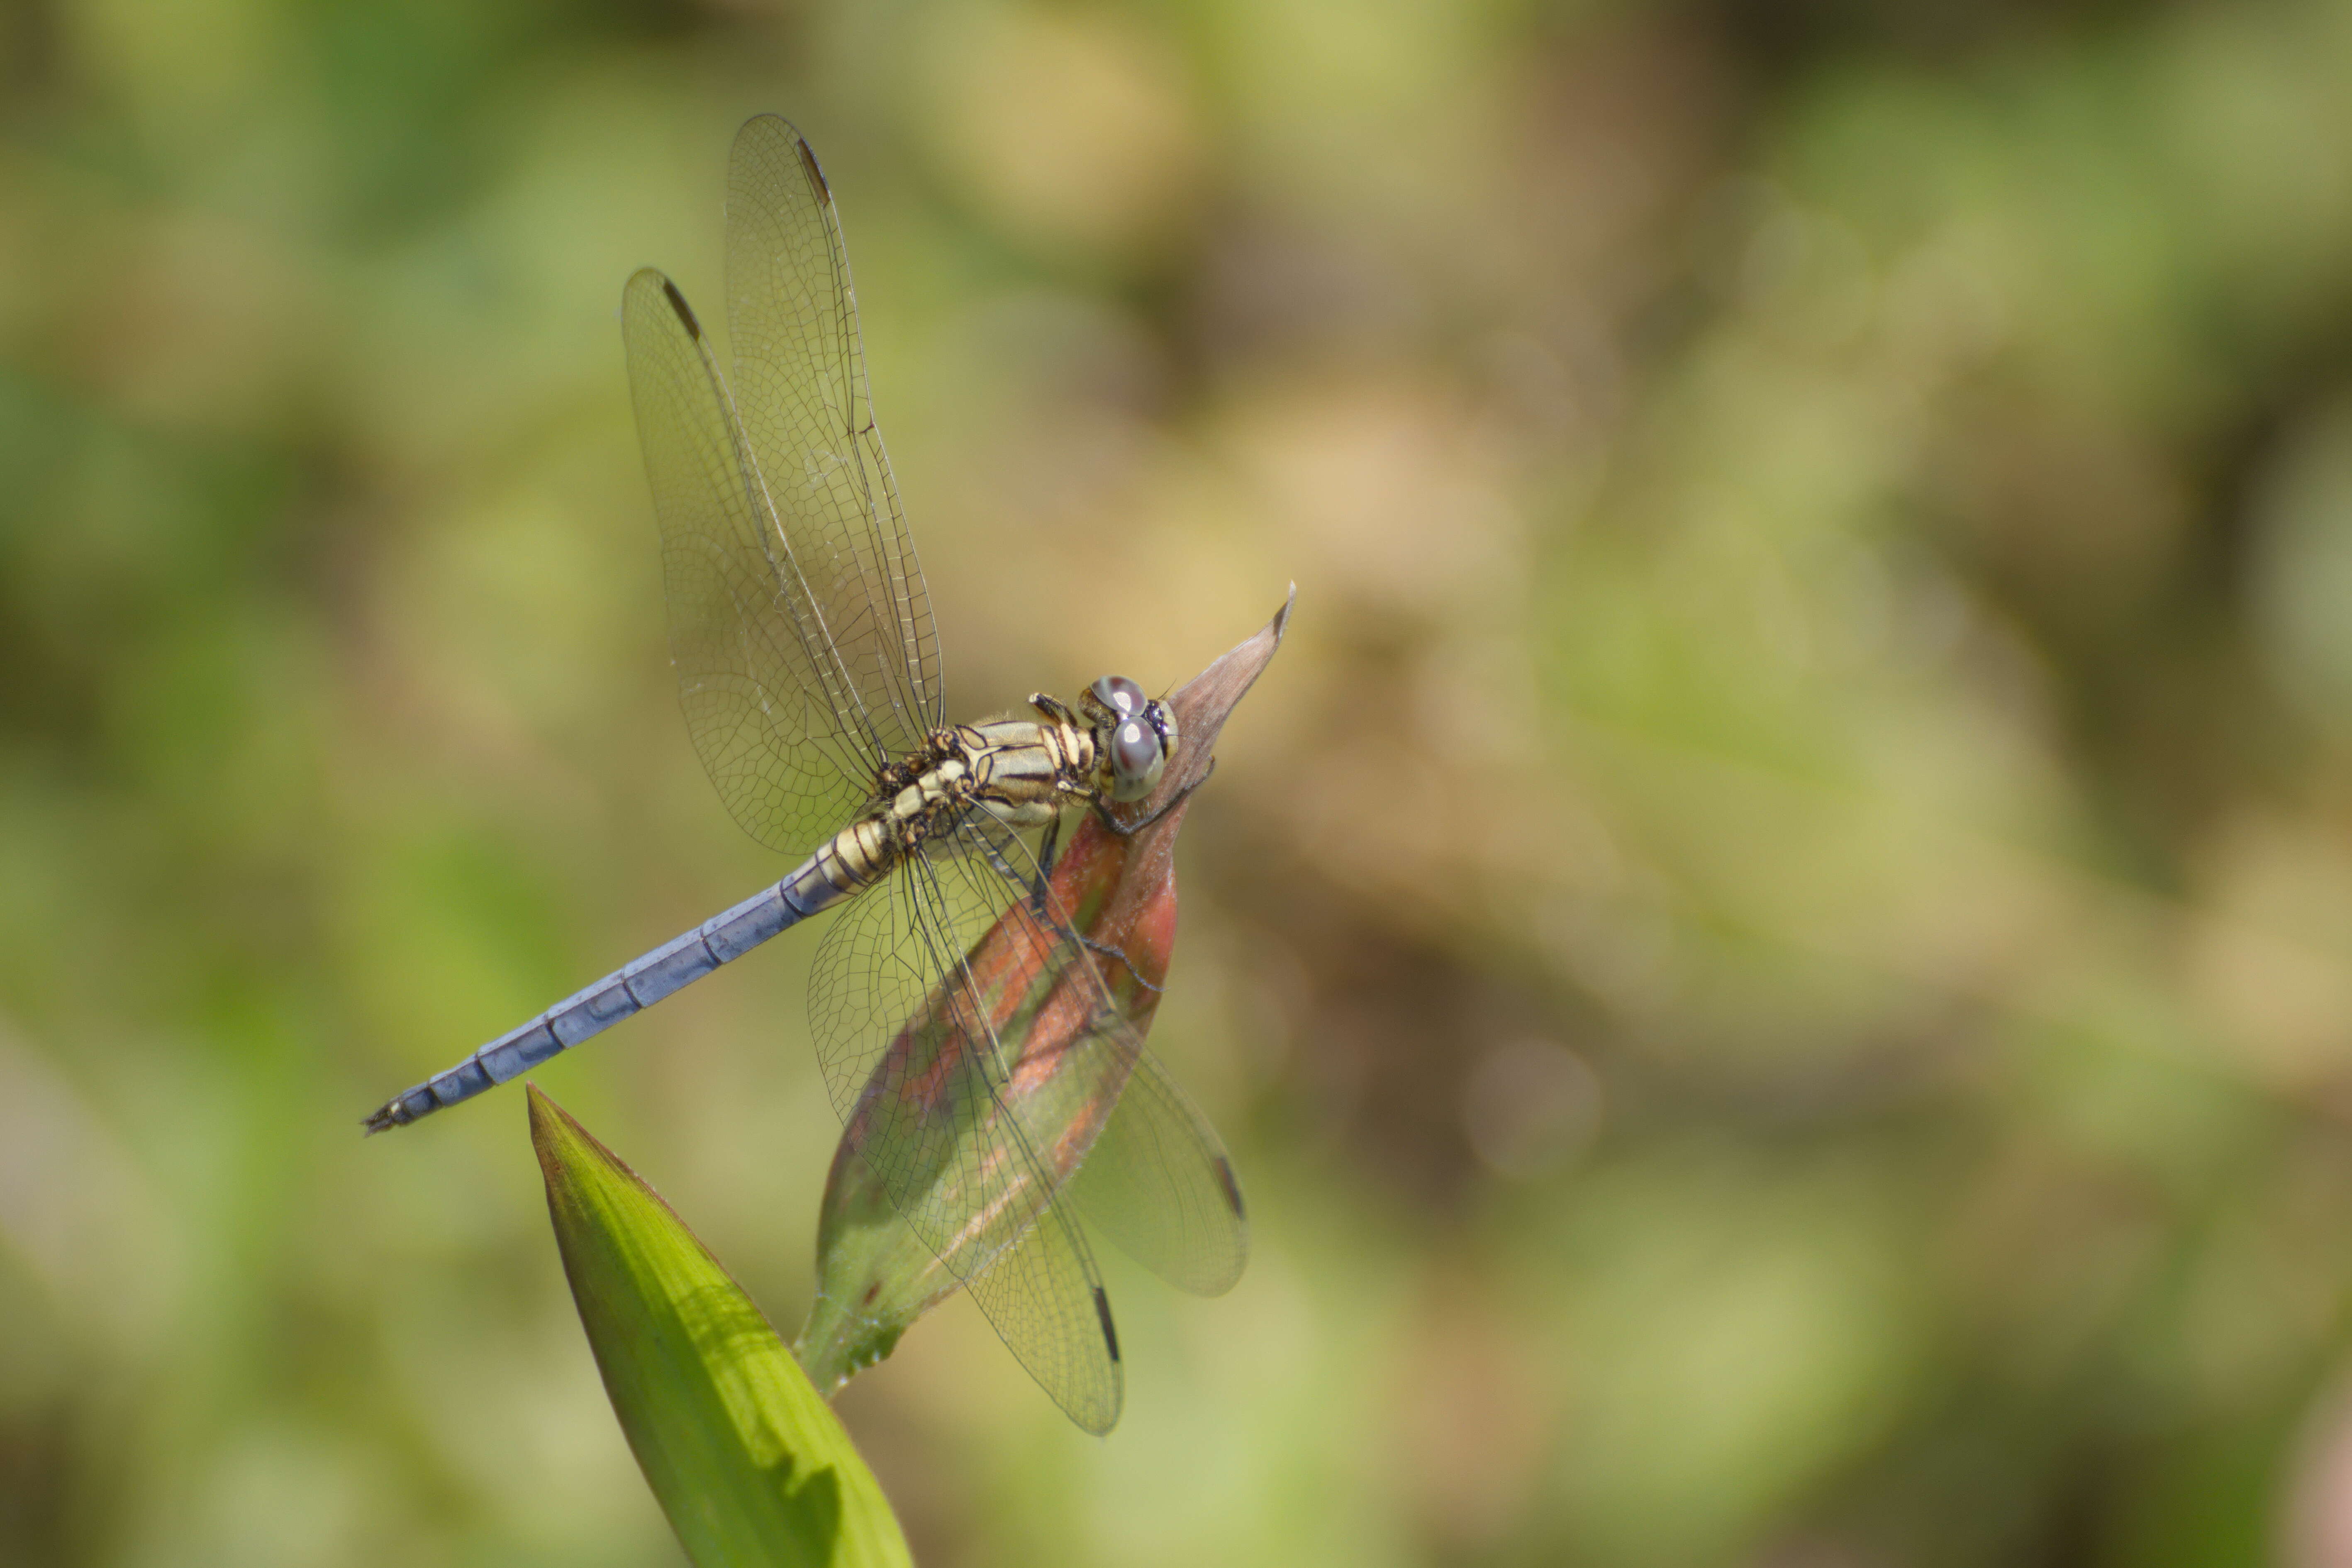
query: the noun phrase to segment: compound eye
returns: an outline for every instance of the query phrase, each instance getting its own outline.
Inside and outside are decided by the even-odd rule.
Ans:
[[[1140,715],[1147,702],[1146,694],[1137,683],[1125,677],[1107,675],[1097,679],[1092,686],[1093,694],[1115,715],[1122,719],[1133,718]]]
[[[1160,735],[1150,725],[1136,718],[1120,722],[1111,736],[1108,748],[1113,776],[1113,797],[1121,801],[1135,800],[1149,793],[1158,781],[1165,764],[1165,753]]]

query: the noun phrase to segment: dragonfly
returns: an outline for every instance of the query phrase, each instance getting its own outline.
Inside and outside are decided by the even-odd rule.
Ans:
[[[974,1299],[1016,1357],[1082,1428],[1107,1432],[1123,1403],[1123,1370],[1107,1291],[1074,1207],[1144,1265],[1181,1289],[1215,1295],[1236,1281],[1247,1257],[1245,1209],[1222,1141],[1145,1045],[1103,977],[1122,957],[1076,930],[1050,876],[1065,814],[1088,810],[1119,834],[1146,826],[1117,813],[1150,794],[1183,744],[1172,709],[1127,677],[1103,676],[1071,702],[1034,693],[1027,715],[948,725],[929,596],[873,413],[843,231],[828,184],[807,142],[783,119],[763,114],[742,125],[730,157],[725,266],[731,375],[677,284],[650,267],[628,279],[621,313],[635,414],[659,528],[673,664],[693,746],[729,811],[754,840],[798,863],[777,882],[628,963],[387,1102],[365,1120],[371,1133],[411,1123],[515,1079],[822,911],[835,910],[814,961],[808,1021],[833,1106],[865,1141],[855,1152],[909,1228]],[[1055,1032],[1049,1076],[1023,1066],[1023,1046],[1048,1011]],[[1016,972],[1052,1008],[1007,1009],[1004,973]],[[930,1043],[919,1072],[887,1047],[912,1031]],[[1102,1162],[1076,1184],[1073,1141]]]

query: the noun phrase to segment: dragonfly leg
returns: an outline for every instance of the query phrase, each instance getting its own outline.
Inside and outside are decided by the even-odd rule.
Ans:
[[[1028,901],[1034,914],[1043,924],[1054,921],[1050,908],[1050,882],[1058,850],[1063,819],[1057,816],[1047,825],[1037,858],[1038,869]],[[1135,969],[1121,948],[1089,939],[1085,934],[1071,928],[1070,933],[1086,948],[1125,967],[1139,985],[1158,995],[1162,989],[1148,981]]]
[[[1123,824],[1111,815],[1106,803],[1097,798],[1094,803],[1097,816],[1108,830],[1121,837],[1130,837],[1152,826],[1189,798],[1190,795],[1213,776],[1217,760],[1213,756],[1200,777],[1185,786],[1160,807],[1143,818],[1131,824]]]
[[[1037,859],[1037,874],[1032,885],[1030,902],[1033,914],[1042,921],[1049,920],[1049,885],[1058,850],[1062,817],[1057,814],[1049,823],[1045,833]]]
[[[1096,954],[1115,961],[1127,971],[1139,985],[1156,995],[1161,994],[1162,988],[1145,979],[1134,966],[1121,948],[1094,941],[1078,932],[1077,939],[1081,944]]]

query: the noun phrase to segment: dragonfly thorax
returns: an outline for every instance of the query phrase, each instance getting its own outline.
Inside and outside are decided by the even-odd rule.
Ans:
[[[1044,826],[1068,805],[1093,799],[1097,751],[1092,731],[1050,698],[1038,705],[1042,719],[1004,718],[931,731],[919,750],[879,771],[874,809],[852,829],[871,828],[863,837],[882,861],[921,850],[926,843],[947,835],[971,812],[982,812],[1016,830]]]
[[[1042,692],[1030,697],[1036,718],[1005,718],[932,731],[918,750],[879,770],[873,810],[842,837],[855,839],[859,869],[877,872],[898,855],[916,852],[976,809],[1017,830],[1045,826],[1069,805],[1139,799],[1156,784],[1177,744],[1173,715],[1125,678],[1106,677],[1092,684],[1075,707]]]

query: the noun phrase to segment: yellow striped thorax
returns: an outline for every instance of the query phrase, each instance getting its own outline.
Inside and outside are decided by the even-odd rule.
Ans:
[[[1179,745],[1174,715],[1126,677],[1106,676],[1090,685],[1075,708],[1044,692],[1031,695],[1037,719],[1008,717],[933,731],[919,749],[879,771],[874,808],[816,851],[825,880],[844,893],[879,879],[899,858],[948,832],[969,813],[977,810],[1018,831],[1045,826],[1069,805],[1139,800],[1155,786]]]

